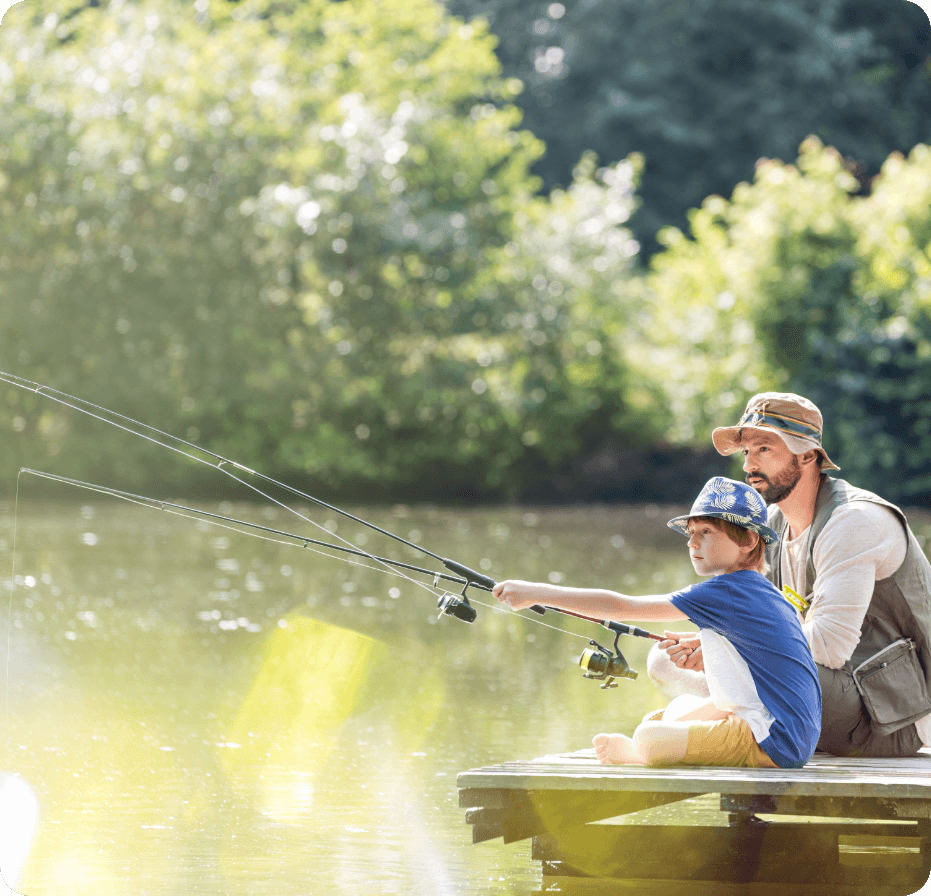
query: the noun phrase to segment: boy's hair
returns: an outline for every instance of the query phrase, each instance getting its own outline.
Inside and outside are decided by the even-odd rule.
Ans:
[[[743,527],[722,518],[707,516],[698,516],[690,519],[699,519],[710,524],[727,535],[734,542],[740,547],[747,547],[756,537],[756,543],[738,569],[747,569],[759,572],[764,575],[768,573],[770,568],[765,556],[766,544],[759,535]]]

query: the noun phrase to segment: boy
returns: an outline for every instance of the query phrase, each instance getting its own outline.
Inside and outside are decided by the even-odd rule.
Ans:
[[[687,535],[689,552],[696,574],[710,579],[671,594],[635,597],[604,590],[568,588],[541,583],[505,581],[494,586],[495,597],[516,611],[538,603],[599,618],[656,621],[692,620],[699,628],[711,698],[704,699],[688,695],[676,697],[664,711],[648,715],[630,738],[622,734],[598,734],[594,739],[596,754],[602,763],[665,765],[669,764],[801,768],[813,754],[820,730],[821,696],[815,665],[794,609],[765,577],[765,547],[778,539],[768,526],[764,502],[749,485],[718,476],[707,483],[687,515],[669,521],[669,526]]]

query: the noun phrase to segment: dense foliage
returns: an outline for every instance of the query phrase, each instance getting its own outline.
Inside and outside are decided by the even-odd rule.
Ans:
[[[625,290],[638,248],[623,225],[633,210],[636,164],[625,161],[605,171],[585,162],[570,188],[541,200],[528,169],[542,148],[519,124],[510,99],[517,86],[501,78],[484,28],[450,18],[431,0],[396,5],[384,0],[316,1],[289,13],[269,3],[117,3],[64,16],[58,3],[13,9],[4,20],[0,69],[0,268],[0,352],[5,368],[134,416],[272,472],[296,472],[326,491],[397,492],[469,496],[525,492],[543,474],[569,463],[600,426],[648,440],[639,420],[627,413],[625,360],[608,349],[611,320],[636,299]],[[20,435],[3,446],[8,461],[38,463],[55,456],[58,468],[135,483],[150,481],[157,467],[171,482],[185,481],[151,445],[131,443],[44,400],[8,389],[2,424]]]
[[[736,419],[749,393],[784,388],[808,394],[825,411],[827,448],[853,481],[907,504],[931,497],[931,150],[921,144],[889,157],[867,194],[862,190],[862,154],[882,151],[878,131],[865,129],[855,162],[813,136],[803,143],[797,163],[761,162],[751,182],[709,196],[689,216],[689,228],[663,230],[648,269],[631,229],[644,159],[635,153],[603,168],[593,153],[581,153],[566,187],[543,191],[533,170],[545,147],[520,121],[521,83],[502,74],[486,25],[454,18],[435,0],[311,0],[298,6],[269,0],[87,3],[32,0],[7,12],[0,30],[0,369],[85,397],[323,494],[371,499],[616,498],[679,500],[708,470],[709,429]],[[7,490],[21,464],[125,487],[210,490],[218,476],[35,394],[2,386],[0,458]],[[674,113],[655,98],[655,124],[706,154],[692,160],[704,172],[727,163],[733,143],[723,131],[678,131]],[[821,72],[794,73],[797,102],[833,64],[847,72],[857,109],[871,108],[876,84],[831,51]],[[746,122],[762,87],[751,77],[746,97],[732,84],[727,118]],[[798,41],[831,40],[825,3]],[[917,135],[902,105],[887,112],[886,127]],[[708,186],[697,181],[663,178],[683,198]],[[787,3],[759,8],[789,29]],[[698,31],[681,44],[701,55]],[[865,31],[850,58],[872,46]],[[745,5],[730,0],[736,28]]]
[[[548,185],[565,182],[581,152],[591,149],[606,164],[636,152],[645,155],[640,211],[631,222],[637,239],[652,253],[655,234],[664,225],[686,226],[686,212],[711,193],[729,194],[738,182],[751,177],[758,157],[793,159],[803,138],[813,133],[859,164],[857,175],[864,183],[877,172],[886,156],[931,139],[931,27],[922,9],[906,0],[720,0],[698,3],[675,0],[593,0],[573,3],[548,0],[446,0],[451,12],[467,17],[482,15],[499,41],[498,52],[505,74],[521,79],[527,87],[516,101],[525,112],[525,125],[546,143],[546,154],[534,167]]]
[[[907,503],[927,499],[931,491],[931,444],[928,439],[931,416],[931,174],[931,148],[920,144],[908,157],[890,156],[868,197],[856,196],[857,183],[838,153],[812,138],[803,145],[797,167],[769,161],[760,166],[753,184],[738,187],[730,201],[711,196],[691,217],[691,239],[673,229],[661,235],[668,248],[656,258],[649,280],[655,310],[651,328],[656,342],[643,351],[638,364],[647,371],[660,362],[667,372],[663,379],[677,438],[692,440],[724,420],[737,418],[749,393],[777,388],[803,393],[817,403],[825,418],[825,446],[853,482]]]

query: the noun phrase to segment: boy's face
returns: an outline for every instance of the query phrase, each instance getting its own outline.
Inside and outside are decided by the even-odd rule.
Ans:
[[[714,576],[730,572],[737,568],[742,553],[741,548],[722,531],[706,520],[698,518],[689,520],[688,525],[689,538],[688,543],[689,555],[696,573],[701,576]]]

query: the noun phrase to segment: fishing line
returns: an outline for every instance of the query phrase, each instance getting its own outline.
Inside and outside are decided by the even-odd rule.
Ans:
[[[411,541],[295,488],[191,442],[119,413],[66,393],[0,370],[0,382],[43,395],[64,406],[122,430],[220,471],[267,500],[283,508],[313,526],[334,536],[346,546],[353,547],[350,542],[254,485],[240,478],[224,467],[231,466],[362,525],[439,561],[450,571],[457,573],[465,579],[461,600],[450,594],[441,595],[439,605],[442,611],[468,622],[474,621],[475,613],[470,607],[466,592],[469,585],[491,590],[495,583],[491,578],[457,562],[443,557]],[[218,460],[216,464],[138,431],[140,427]],[[395,574],[436,596],[436,592],[424,583],[396,570]],[[389,566],[391,562],[367,552],[353,550],[374,562]],[[599,624],[607,624],[603,621],[572,613],[565,613]],[[651,637],[650,633],[631,628],[627,633]],[[132,429],[108,418],[113,417],[138,427]],[[534,605],[531,609],[542,616],[546,608]],[[86,409],[90,408],[110,416],[104,417]],[[566,612],[555,608],[550,608],[561,613]],[[611,623],[613,629],[619,624]]]
[[[579,638],[586,641],[590,640],[587,636],[550,624],[530,616],[526,616],[518,612],[517,615],[524,621],[539,625],[564,634]],[[499,605],[493,605],[478,599],[473,596],[470,602],[490,609],[496,613],[512,614],[512,611],[506,610]],[[576,618],[587,618],[580,616]]]
[[[225,469],[223,465],[231,465],[307,500],[350,519],[432,557],[447,565],[449,561],[412,542],[288,485],[186,440],[129,417],[64,392],[0,371],[0,381],[37,394],[41,393],[60,404],[136,436],[218,470],[269,501],[274,503],[322,531],[326,531],[348,546],[350,542],[286,504]],[[69,402],[75,402],[120,419],[196,450],[220,461],[216,464],[109,419]],[[435,596],[436,592],[426,585],[401,573],[396,573],[411,583],[426,590]],[[362,551],[363,555],[376,562],[381,562],[375,555]],[[68,401],[54,396],[63,395]]]
[[[17,481],[14,500],[14,510],[11,561],[11,574],[9,586],[10,595],[8,604],[7,625],[7,644],[5,670],[5,725],[7,733],[6,744],[7,763],[11,755],[11,736],[12,726],[10,722],[10,668],[12,633],[12,613],[15,588],[16,539],[17,535],[19,486],[22,470],[17,477]]]
[[[19,474],[26,473],[50,481],[71,486],[109,497],[114,497],[150,510],[160,510],[173,515],[272,543],[290,547],[297,547],[315,554],[360,568],[402,578],[420,585],[436,597],[439,592],[424,583],[417,582],[394,569],[373,566],[333,555],[307,546],[307,542],[368,557],[368,553],[315,541],[302,536],[254,523],[193,508],[100,485],[28,468],[22,468]],[[520,615],[524,620],[575,637],[587,640],[586,636],[561,628],[531,617]],[[406,568],[459,584],[465,584],[464,580],[433,571],[401,564]],[[474,598],[470,601],[499,613],[508,613],[503,608]],[[284,536],[294,540],[286,541],[261,534],[266,532]],[[401,562],[378,557],[384,564],[392,564]],[[582,619],[588,618],[566,613]]]

